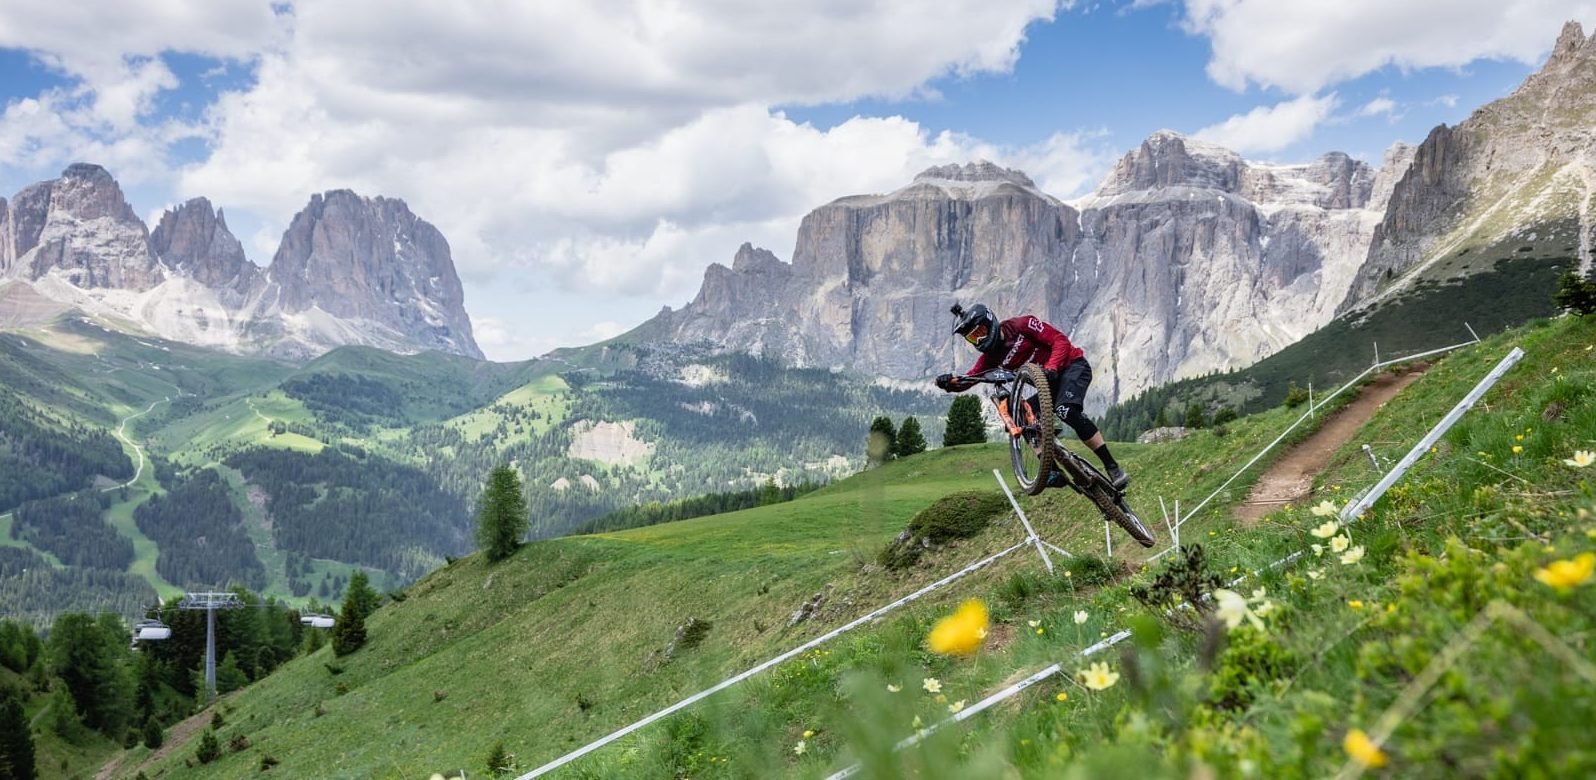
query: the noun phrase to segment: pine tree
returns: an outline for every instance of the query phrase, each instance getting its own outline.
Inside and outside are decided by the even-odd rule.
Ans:
[[[1184,427],[1189,428],[1197,429],[1206,427],[1207,423],[1202,405],[1196,401],[1191,401],[1187,407],[1184,418]]]
[[[224,694],[237,690],[247,685],[249,680],[246,674],[240,669],[234,651],[227,651],[216,670],[216,682],[218,694]]]
[[[20,780],[34,780],[37,776],[34,747],[27,718],[24,711],[21,693],[9,688],[0,689],[0,778]]]
[[[369,579],[364,570],[357,569],[351,578],[340,612],[332,632],[332,646],[336,656],[343,656],[358,650],[367,639],[365,619],[377,604],[377,594],[369,587]]]
[[[203,733],[196,751],[196,759],[202,764],[207,764],[217,759],[221,756],[220,746],[213,730],[208,729]]]
[[[145,721],[142,731],[142,740],[146,748],[153,750],[160,748],[164,742],[164,734],[160,724],[154,717]]]
[[[895,452],[897,432],[893,423],[889,417],[879,415],[872,423],[869,430],[867,442],[867,458],[870,465],[879,464],[891,458]]]
[[[897,457],[908,457],[925,451],[927,445],[917,418],[911,416],[906,418],[897,434],[895,453]]]
[[[493,469],[482,494],[477,533],[479,546],[489,562],[501,561],[512,555],[528,531],[528,509],[519,474],[507,465],[501,465]]]
[[[1578,316],[1585,316],[1596,312],[1596,268],[1583,279],[1573,270],[1568,271],[1560,276],[1558,289],[1554,297],[1555,305]]]
[[[985,424],[982,418],[979,399],[973,396],[959,396],[953,400],[949,410],[943,444],[947,446],[974,443],[983,443],[987,440]]]

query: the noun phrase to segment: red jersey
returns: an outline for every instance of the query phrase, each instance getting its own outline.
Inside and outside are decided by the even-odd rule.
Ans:
[[[1072,344],[1066,335],[1050,324],[1032,315],[1025,315],[1002,321],[999,325],[999,336],[1004,351],[1001,359],[983,352],[966,375],[977,375],[998,367],[1013,370],[1027,363],[1036,363],[1051,371],[1061,372],[1065,366],[1084,355],[1083,350]]]

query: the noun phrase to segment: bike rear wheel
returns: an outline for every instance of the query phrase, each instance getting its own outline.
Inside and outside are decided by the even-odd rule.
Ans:
[[[1105,477],[1089,464],[1063,448],[1061,443],[1056,458],[1061,463],[1068,463],[1081,475],[1075,484],[1097,507],[1104,517],[1124,530],[1137,542],[1145,548],[1152,548],[1156,542],[1151,531],[1118,493],[1110,488]]]
[[[1010,387],[1011,414],[1022,431],[1020,436],[1011,438],[1011,456],[1014,474],[1022,491],[1029,495],[1038,495],[1046,488],[1049,475],[1055,468],[1053,445],[1055,434],[1055,419],[1052,406],[1051,390],[1043,369],[1035,364],[1026,364],[1017,373]]]

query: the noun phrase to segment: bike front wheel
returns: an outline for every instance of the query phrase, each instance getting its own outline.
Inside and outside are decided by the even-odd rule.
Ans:
[[[1123,496],[1115,496],[1101,485],[1095,485],[1089,492],[1093,501],[1098,507],[1104,516],[1126,531],[1135,541],[1145,548],[1152,548],[1157,543],[1151,531],[1124,500]]]
[[[1046,487],[1049,476],[1055,468],[1053,446],[1055,431],[1055,420],[1052,408],[1051,390],[1042,367],[1027,363],[1017,373],[1010,386],[1011,413],[1016,424],[1021,430],[1020,436],[1011,436],[1011,458],[1015,477],[1022,491],[1029,495],[1039,495]]]

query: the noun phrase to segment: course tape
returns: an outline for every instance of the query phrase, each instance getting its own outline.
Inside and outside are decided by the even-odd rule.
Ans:
[[[529,780],[543,775],[716,693],[801,654],[852,629],[876,619],[885,614],[982,568],[1030,544],[1032,540],[1028,538],[1004,550],[966,567],[891,603],[875,610],[825,634],[695,694],[623,728],[520,776],[515,780]]]

